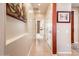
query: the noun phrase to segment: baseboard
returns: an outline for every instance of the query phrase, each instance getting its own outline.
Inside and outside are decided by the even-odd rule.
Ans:
[[[78,44],[78,42],[73,42],[75,43],[71,43],[74,44]]]
[[[28,34],[26,33],[23,34],[18,36],[11,39],[6,40],[6,45],[8,45],[13,42],[21,38],[26,35]]]
[[[71,50],[70,52],[57,52],[57,54],[72,54]]]

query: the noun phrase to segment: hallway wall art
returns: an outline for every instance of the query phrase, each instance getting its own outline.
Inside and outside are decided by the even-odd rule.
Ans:
[[[6,3],[6,14],[10,16],[15,18],[24,22],[26,22],[25,15],[25,9],[23,3]]]
[[[70,12],[68,11],[57,11],[57,22],[60,23],[70,23]]]

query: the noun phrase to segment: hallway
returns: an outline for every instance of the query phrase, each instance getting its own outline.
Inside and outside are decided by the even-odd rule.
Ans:
[[[36,43],[34,40],[34,44],[33,42],[29,55],[32,56],[51,56],[51,52],[50,48],[49,48],[47,43],[46,40],[36,40]]]
[[[70,56],[75,55],[75,56],[79,55],[79,44],[75,44],[78,43],[79,43],[79,20],[78,22],[79,18],[78,16],[79,14],[79,7],[76,6],[79,6],[79,4],[75,5],[77,4],[71,4],[65,3],[67,4],[57,3],[57,4],[55,3],[51,4],[53,3],[48,4],[50,3],[21,3],[22,4],[18,3],[9,3],[5,4],[0,4],[1,8],[1,13],[4,14],[0,16],[1,17],[5,17],[3,18],[2,18],[3,26],[0,28],[3,28],[1,32],[3,32],[5,33],[1,33],[1,35],[3,34],[3,38],[0,42],[2,43],[2,47],[0,45],[0,48],[3,48],[0,52],[1,54],[4,53],[4,55],[9,56]],[[74,44],[71,43],[72,32],[74,32]],[[71,13],[69,12],[74,11],[73,16],[71,14]],[[72,25],[72,21],[74,18],[74,25]],[[72,26],[74,26],[74,31],[72,31]],[[4,21],[6,21],[5,23],[4,25]],[[70,18],[71,16],[72,16],[72,18]],[[18,5],[18,9],[17,7]],[[4,26],[5,24],[5,28]],[[67,9],[68,8],[70,9]]]
[[[6,3],[8,4],[4,4],[6,8],[7,11],[5,12],[7,13],[6,16],[6,42],[5,51],[5,55],[12,56],[48,56],[52,55],[52,52],[50,51],[53,51],[49,49],[52,48],[52,15],[51,17],[52,13],[52,4],[46,3],[47,4],[41,3],[22,3],[24,4],[16,3],[18,4],[12,3],[14,4],[10,3]],[[19,11],[20,15],[21,14],[17,19],[17,16],[15,16],[15,13],[13,13],[13,11],[17,12],[16,14],[17,15],[18,15],[18,13],[17,11]],[[19,6],[16,10],[16,8],[19,4]],[[24,8],[20,8],[20,6],[22,7]],[[24,9],[21,11],[19,10]],[[20,13],[21,12],[23,13]],[[21,17],[23,18],[20,18]]]

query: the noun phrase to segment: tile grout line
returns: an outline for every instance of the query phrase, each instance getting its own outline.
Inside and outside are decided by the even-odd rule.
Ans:
[[[27,56],[29,56],[33,45],[33,42],[32,44],[29,51]]]

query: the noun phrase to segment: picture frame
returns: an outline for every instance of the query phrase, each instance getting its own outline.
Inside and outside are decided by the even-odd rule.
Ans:
[[[6,3],[6,14],[12,17],[22,21],[25,22],[26,22],[25,9],[23,5],[23,3]]]
[[[70,11],[57,11],[57,23],[70,23]]]

